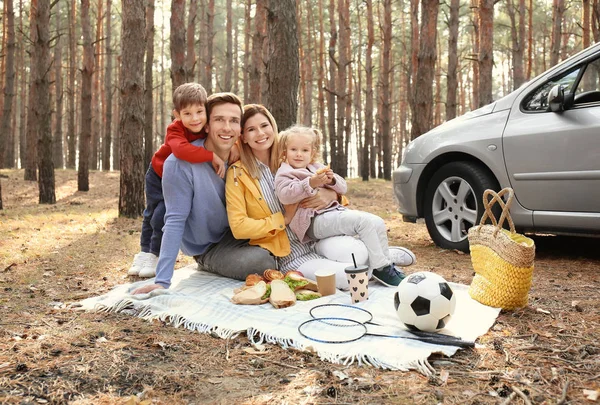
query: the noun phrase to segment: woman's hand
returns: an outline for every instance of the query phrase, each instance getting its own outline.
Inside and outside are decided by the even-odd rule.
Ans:
[[[332,201],[337,201],[337,193],[331,189],[323,188],[319,188],[314,196],[307,198],[300,202],[300,207],[305,208],[312,208],[316,210],[323,209],[330,205]]]
[[[284,217],[285,225],[288,225],[292,220],[297,210],[299,203],[297,203],[293,204],[283,205],[284,211]]]
[[[138,288],[132,292],[133,295],[137,294],[148,293],[154,290],[158,289],[162,289],[166,288],[162,286],[157,284],[152,284],[150,285],[146,285]]]

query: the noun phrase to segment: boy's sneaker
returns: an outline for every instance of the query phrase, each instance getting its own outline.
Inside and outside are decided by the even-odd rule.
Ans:
[[[391,262],[397,265],[405,267],[409,266],[416,263],[416,257],[414,253],[408,249],[403,247],[391,246],[393,247],[389,247],[389,258]]]
[[[134,256],[134,259],[132,264],[128,271],[128,275],[132,275],[135,276],[139,275],[140,272],[145,262],[151,257],[149,256],[154,256],[153,254],[144,252],[140,252]]]
[[[373,270],[373,278],[374,278],[381,283],[389,287],[394,287],[399,285],[400,283],[406,276],[403,271],[392,264],[390,264],[383,267]]]
[[[155,276],[156,274],[156,269],[158,261],[158,257],[151,253],[149,255],[144,262],[142,267],[139,273],[139,277],[146,278],[150,278]]]

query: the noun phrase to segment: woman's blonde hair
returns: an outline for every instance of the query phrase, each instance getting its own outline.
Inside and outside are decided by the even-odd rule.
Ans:
[[[276,172],[279,166],[279,137],[277,124],[274,118],[267,108],[259,104],[248,104],[243,107],[242,121],[241,119],[242,136],[244,133],[244,129],[246,121],[256,115],[261,114],[267,118],[273,129],[275,139],[272,146],[269,161],[269,167],[272,173]],[[246,143],[240,141],[240,162],[246,167],[253,178],[260,178],[260,173],[259,166],[250,146]]]
[[[311,163],[319,160],[321,152],[322,132],[318,129],[310,127],[298,125],[294,125],[280,133],[280,139],[279,144],[280,154],[279,158],[280,162],[284,161],[289,142],[294,135],[307,135],[311,137],[312,141],[312,146]]]

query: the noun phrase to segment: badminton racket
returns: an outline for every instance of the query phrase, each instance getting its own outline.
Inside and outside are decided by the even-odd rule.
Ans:
[[[458,337],[437,333],[417,331],[407,331],[395,329],[391,332],[381,332],[383,325],[373,322],[373,316],[368,310],[355,306],[340,304],[322,304],[312,308],[309,313],[313,319],[303,323],[299,328],[299,332],[309,339],[322,342],[337,343],[345,343],[357,340],[366,334],[378,336],[412,339],[434,344],[449,345],[461,347],[474,347],[474,342],[465,341]],[[318,321],[327,325],[322,327],[313,321]],[[368,329],[366,323],[376,327]],[[378,333],[376,329],[381,329]]]

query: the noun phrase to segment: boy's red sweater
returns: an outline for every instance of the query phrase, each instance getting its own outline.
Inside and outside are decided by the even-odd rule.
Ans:
[[[193,163],[211,162],[213,159],[213,152],[191,144],[192,141],[205,138],[206,136],[205,132],[197,133],[193,133],[186,128],[180,120],[176,120],[169,124],[167,129],[164,143],[153,156],[152,161],[152,166],[155,172],[162,178],[164,162],[172,152],[178,159]]]

